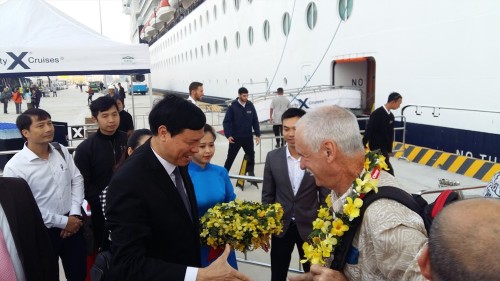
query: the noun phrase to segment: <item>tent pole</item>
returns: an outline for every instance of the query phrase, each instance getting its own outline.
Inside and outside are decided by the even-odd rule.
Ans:
[[[152,109],[153,105],[153,95],[152,88],[151,77],[151,73],[148,73],[148,90],[150,97],[150,109]]]
[[[130,75],[129,78],[129,85],[128,85],[131,92],[128,93],[131,94],[132,100],[132,114],[134,122],[134,128],[137,129],[137,122],[135,112],[135,106],[134,97],[132,77],[134,76]]]

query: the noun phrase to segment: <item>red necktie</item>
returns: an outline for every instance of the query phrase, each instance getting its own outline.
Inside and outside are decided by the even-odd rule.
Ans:
[[[2,230],[0,228],[0,281],[16,281],[16,276],[15,272],[11,258],[7,249],[7,247]]]

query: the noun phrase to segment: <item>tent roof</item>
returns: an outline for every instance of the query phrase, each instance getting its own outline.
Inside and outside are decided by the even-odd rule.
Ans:
[[[142,74],[150,72],[150,62],[148,46],[144,44],[126,44],[115,42],[97,33],[61,12],[43,0],[9,0],[0,5],[0,77],[16,77],[50,75],[118,74]]]

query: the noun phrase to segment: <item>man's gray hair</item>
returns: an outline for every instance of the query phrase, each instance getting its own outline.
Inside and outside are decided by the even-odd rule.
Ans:
[[[344,153],[351,156],[357,153],[364,153],[364,149],[358,123],[355,115],[348,110],[337,106],[323,106],[308,112],[298,121],[296,126],[302,130],[302,135],[306,144],[315,152],[319,151],[321,143],[325,140],[333,140]]]

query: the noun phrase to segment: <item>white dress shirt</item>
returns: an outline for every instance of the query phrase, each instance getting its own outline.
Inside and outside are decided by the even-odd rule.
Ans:
[[[7,249],[13,265],[17,281],[25,281],[26,279],[24,272],[24,270],[17,251],[7,218],[1,204],[0,205],[0,231],[1,229],[6,243]]]
[[[3,173],[4,177],[15,177],[22,178],[28,183],[42,215],[43,222],[47,228],[55,228],[65,229],[68,219],[67,214],[72,215],[81,215],[81,206],[83,202],[84,194],[84,180],[73,160],[66,147],[60,146],[65,156],[65,160],[49,143],[50,150],[48,159],[41,159],[27,147],[25,142],[24,148],[12,157],[5,166]]]
[[[297,193],[301,183],[304,176],[305,171],[300,168],[300,162],[301,158],[300,157],[296,159],[291,155],[287,144],[286,147],[286,155],[288,170],[289,176],[293,191],[294,195],[294,197]]]
[[[174,184],[174,186],[176,182],[175,179],[174,171],[177,166],[171,163],[164,159],[158,154],[157,154],[155,150],[151,148],[153,152],[162,165],[165,169],[169,175],[171,179]],[[197,276],[198,268],[188,266],[186,270],[184,281],[195,281]]]
[[[196,99],[195,101],[191,96],[188,96],[187,100],[197,106],[198,106],[197,103]]]

